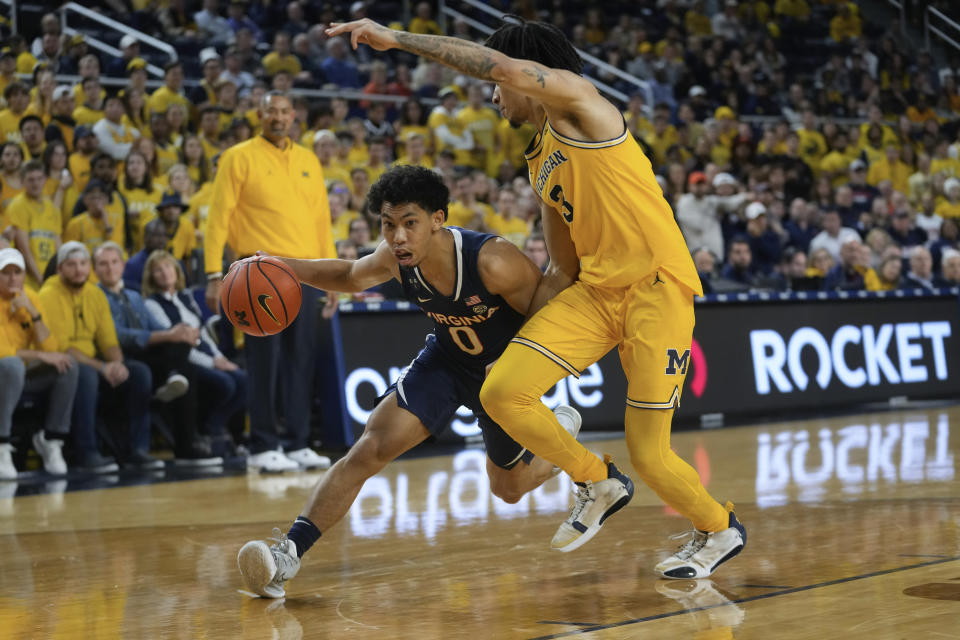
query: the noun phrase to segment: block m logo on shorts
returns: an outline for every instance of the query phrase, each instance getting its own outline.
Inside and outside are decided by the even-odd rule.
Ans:
[[[665,371],[665,375],[677,375],[679,370],[680,375],[685,375],[690,359],[690,350],[688,349],[681,354],[675,349],[667,349],[667,356],[668,362]]]

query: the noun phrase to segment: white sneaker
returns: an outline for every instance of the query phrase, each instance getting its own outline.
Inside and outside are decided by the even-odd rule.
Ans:
[[[747,535],[745,529],[733,512],[733,504],[728,502],[725,506],[729,512],[729,527],[719,532],[706,532],[695,530],[674,536],[676,538],[692,535],[691,539],[683,545],[672,555],[656,565],[655,572],[664,578],[679,579],[691,579],[708,577],[723,563],[739,554],[745,546]]]
[[[0,480],[17,480],[17,471],[13,463],[12,458],[13,446],[9,443],[0,444]]]
[[[32,442],[35,450],[41,457],[43,461],[43,465],[46,472],[52,475],[66,475],[67,471],[67,466],[63,457],[62,452],[63,441],[56,439],[46,440],[42,429],[35,432],[32,438]]]
[[[709,579],[699,580],[658,580],[655,585],[657,592],[676,601],[685,609],[692,613],[700,629],[708,629],[722,627],[737,627],[744,621],[745,612],[721,593]]]
[[[286,456],[281,452],[273,450],[251,455],[247,459],[247,469],[258,469],[263,472],[276,472],[295,471],[301,469],[300,465]]]
[[[155,391],[154,398],[159,401],[166,403],[182,396],[189,390],[189,383],[185,376],[177,373],[173,373],[168,377],[166,382]]]
[[[277,528],[273,528],[273,537],[275,544],[268,547],[264,541],[251,541],[245,544],[238,553],[238,566],[245,583],[250,590],[261,596],[271,598],[281,598],[285,596],[284,583],[295,576],[300,568],[301,562],[296,553],[296,545]]]
[[[551,549],[563,552],[570,552],[580,547],[595,536],[606,519],[626,505],[633,496],[634,489],[632,481],[618,470],[609,457],[605,456],[608,472],[608,479],[596,482],[577,483],[576,502],[570,516],[561,524],[551,542]]]
[[[298,450],[284,452],[284,455],[306,469],[328,469],[331,465],[331,461],[330,457],[319,455],[310,448],[306,447]]]
[[[582,417],[576,409],[567,405],[558,405],[553,411],[558,421],[563,428],[575,438],[577,438],[582,422]],[[557,475],[563,470],[554,465],[551,476],[552,477]]]

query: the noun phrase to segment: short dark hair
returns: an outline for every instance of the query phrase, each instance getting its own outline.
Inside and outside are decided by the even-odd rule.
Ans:
[[[182,63],[178,60],[173,60],[166,63],[163,67],[164,75],[165,75],[170,71],[178,67],[182,68],[183,67]]]
[[[417,166],[405,165],[389,169],[371,186],[367,199],[368,210],[379,216],[385,202],[394,205],[407,204],[415,204],[429,213],[442,210],[446,221],[448,214],[449,192],[441,176],[429,169]]]
[[[113,167],[116,167],[117,163],[116,159],[108,153],[101,151],[98,152],[91,158],[90,165],[92,167],[96,166],[99,162],[105,159],[109,161]]]
[[[18,127],[20,131],[22,131],[25,123],[32,121],[38,122],[43,130],[44,124],[42,119],[38,116],[33,114],[29,114],[24,116],[20,119]]]
[[[504,24],[487,38],[485,45],[510,57],[535,61],[550,68],[569,70],[577,74],[582,74],[583,63],[578,53],[562,31],[553,25],[538,21],[527,21],[517,15],[504,15]]]

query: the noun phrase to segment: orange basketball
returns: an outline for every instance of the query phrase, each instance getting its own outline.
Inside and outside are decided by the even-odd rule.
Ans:
[[[224,279],[221,291],[221,302],[225,314],[232,324],[245,333],[252,336],[266,336],[282,332],[297,316],[302,302],[302,290],[298,279],[292,270],[280,260],[270,256],[254,256],[235,263]]]

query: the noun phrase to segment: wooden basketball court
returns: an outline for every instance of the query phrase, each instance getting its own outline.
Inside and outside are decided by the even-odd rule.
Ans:
[[[254,598],[244,592],[234,559],[246,540],[268,537],[274,525],[287,529],[319,474],[262,477],[255,474],[0,499],[0,638],[52,638],[280,638],[704,638],[813,639],[960,638],[960,494],[956,475],[960,449],[960,405],[674,434],[674,448],[696,466],[714,497],[735,502],[749,535],[746,551],[707,581],[663,581],[653,576],[652,566],[682,541],[668,539],[688,526],[641,484],[629,507],[610,520],[594,541],[570,555],[549,551],[548,542],[572,503],[568,478],[555,478],[514,506],[490,497],[480,450],[399,460],[369,482],[350,515],[316,544],[282,602]],[[622,438],[588,442],[593,451],[608,452],[629,468]]]

